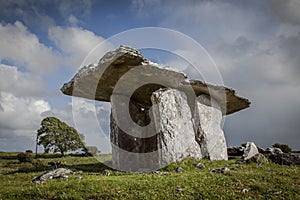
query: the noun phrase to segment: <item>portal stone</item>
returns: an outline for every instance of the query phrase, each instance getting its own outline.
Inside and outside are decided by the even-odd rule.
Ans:
[[[195,133],[193,128],[191,111],[189,106],[187,102],[187,98],[185,94],[175,89],[161,89],[153,93],[151,99],[153,107],[152,106],[153,113],[154,123],[158,132],[158,145],[161,165],[165,165],[174,162],[183,160],[185,158],[191,157],[197,159],[201,159],[202,157],[200,148],[199,144],[195,141]]]
[[[110,136],[112,147],[112,168],[125,171],[150,171],[159,168],[157,145],[157,137],[154,125],[150,123],[149,111],[139,106],[132,100],[129,97],[121,95],[111,95],[111,106],[112,110],[110,118],[110,125],[111,131]]]
[[[224,134],[221,128],[222,114],[221,110],[218,103],[213,99],[206,95],[201,95],[196,98],[195,107],[195,114],[194,119],[196,135],[196,139],[201,147],[201,151],[203,156],[211,160],[226,160],[228,159],[226,142]]]

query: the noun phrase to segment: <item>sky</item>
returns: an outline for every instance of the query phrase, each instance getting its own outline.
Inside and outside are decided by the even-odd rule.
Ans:
[[[287,144],[295,150],[300,150],[300,39],[300,1],[296,0],[221,0],[178,1],[142,0],[123,1],[79,0],[47,0],[41,1],[17,0],[0,0],[0,140],[0,151],[22,151],[35,148],[36,131],[40,126],[41,120],[48,116],[54,116],[74,127],[79,127],[79,131],[84,134],[88,145],[95,145],[103,152],[110,152],[109,135],[109,126],[110,104],[77,99],[75,108],[71,97],[63,95],[60,91],[61,86],[72,78],[79,69],[84,59],[98,44],[102,44],[98,56],[98,61],[107,51],[118,47],[106,40],[116,35],[137,28],[152,27],[165,28],[185,34],[203,47],[214,61],[221,76],[224,85],[236,89],[239,95],[249,98],[252,104],[250,108],[227,116],[223,127],[228,146],[237,146],[250,140],[259,146],[266,148],[275,143]],[[144,50],[149,59],[180,68],[184,62],[157,50],[150,51]],[[188,55],[202,63],[201,56],[194,54]],[[187,71],[188,75],[193,76],[193,70]],[[166,40],[164,45],[171,45]],[[74,121],[74,113],[78,113]],[[93,115],[97,114],[97,122]],[[151,40],[156,41],[154,36]]]

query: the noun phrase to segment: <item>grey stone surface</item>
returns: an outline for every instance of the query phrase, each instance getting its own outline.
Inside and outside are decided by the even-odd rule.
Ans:
[[[60,168],[46,172],[43,174],[39,176],[32,179],[32,182],[41,183],[43,183],[51,179],[60,178],[67,178],[72,174],[81,173],[81,171],[74,171],[70,169],[63,168]]]
[[[118,82],[122,82],[124,84],[119,84],[118,93],[125,96],[131,96],[137,103],[146,107],[151,107],[151,102],[150,98],[153,92],[161,88],[174,88],[198,96],[202,94],[206,94],[211,96],[219,102],[223,115],[233,113],[250,106],[249,100],[238,96],[234,90],[223,86],[219,86],[207,83],[197,80],[188,80],[185,74],[165,66],[154,63],[144,58],[139,51],[133,48],[125,46],[120,46],[120,48],[105,54],[100,60],[98,64],[91,64],[82,68],[69,82],[64,84],[61,90],[65,95],[76,96],[94,100],[105,101],[110,101],[110,97],[116,88]],[[194,99],[191,99],[190,102],[193,108]],[[135,89],[133,95],[132,92],[133,88]],[[190,91],[191,86],[193,91]],[[142,86],[137,88],[136,86]]]
[[[260,165],[263,164],[269,163],[268,159],[262,154],[260,153],[258,153],[255,155],[250,159],[249,160],[253,161]]]
[[[201,150],[199,145],[195,139],[195,133],[193,128],[191,111],[189,106],[187,102],[187,98],[184,93],[174,89],[162,89],[153,93],[151,98],[153,105],[153,113],[154,123],[159,136],[158,141],[160,160],[161,164],[163,165],[182,160],[185,158],[190,157],[197,159],[202,158]]]
[[[255,144],[252,142],[248,142],[247,141],[246,146],[244,150],[243,159],[246,160],[250,159],[251,158],[257,154],[259,153],[257,148]]]
[[[150,123],[149,110],[142,110],[136,103],[126,96],[118,95],[113,95],[111,101],[111,106],[112,110],[110,120],[110,127],[111,129],[110,138],[112,146],[112,168],[124,171],[151,171],[159,168],[158,144],[156,131],[154,126]],[[126,114],[122,112],[129,112]]]
[[[283,152],[280,148],[270,147],[266,149],[264,153],[267,154],[274,154],[272,155],[279,154],[283,154]]]
[[[226,167],[223,168],[213,169],[209,172],[220,173],[225,173],[226,171],[230,171],[230,169]]]
[[[206,95],[201,95],[196,99],[195,114],[194,119],[196,135],[196,141],[200,144],[203,157],[206,157],[212,160],[227,160],[228,158],[227,152],[227,148],[224,134],[221,128],[222,113],[220,109],[217,102],[213,99]]]
[[[195,167],[200,169],[204,169],[205,167],[206,166],[202,163],[199,163],[195,164]]]

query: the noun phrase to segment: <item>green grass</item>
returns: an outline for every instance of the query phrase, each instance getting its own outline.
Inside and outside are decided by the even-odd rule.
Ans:
[[[68,156],[63,158],[47,156],[39,159],[41,163],[51,161],[62,161],[66,167],[79,169],[85,171],[81,174],[72,175],[69,179],[54,179],[42,184],[36,184],[31,182],[32,178],[41,174],[46,170],[38,166],[28,163],[19,164],[16,158],[16,153],[0,153],[0,199],[300,199],[300,166],[282,166],[271,163],[260,166],[254,163],[248,164],[236,164],[236,160],[224,161],[214,161],[204,160],[198,161],[191,159],[187,159],[180,163],[175,163],[164,168],[162,171],[169,171],[168,175],[160,175],[148,173],[141,174],[135,173],[126,173],[111,171],[111,176],[104,176],[101,172],[108,168],[93,157],[88,157]],[[231,170],[223,174],[213,173],[209,170],[222,167],[233,168],[237,170]],[[200,162],[205,164],[205,169],[196,169],[193,164]],[[180,173],[173,172],[179,166],[183,167],[184,171]],[[108,160],[110,155],[103,155],[103,160]],[[247,193],[242,192],[243,189],[249,189]],[[77,178],[80,176],[84,177],[81,179]]]

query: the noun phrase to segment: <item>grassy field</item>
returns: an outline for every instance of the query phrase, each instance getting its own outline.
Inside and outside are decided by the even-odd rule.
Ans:
[[[255,163],[245,164],[237,164],[236,160],[224,161],[215,161],[203,160],[199,161],[191,159],[184,160],[183,162],[173,164],[161,170],[170,172],[164,175],[148,173],[141,174],[133,173],[124,173],[111,170],[93,157],[88,157],[68,156],[61,158],[52,154],[47,155],[34,161],[33,164],[29,163],[19,163],[16,157],[17,153],[0,153],[0,199],[112,199],[300,199],[300,166],[282,166],[271,163],[260,166]],[[84,173],[74,175],[67,179],[54,179],[41,184],[31,183],[32,178],[41,174],[47,170],[46,165],[50,161],[59,161],[63,163],[63,167],[79,169]],[[224,173],[216,173],[210,172],[212,169],[225,167],[233,169]],[[198,169],[193,165],[198,162],[202,162],[206,167],[203,169]],[[102,175],[103,170],[110,170],[111,176],[106,176]],[[174,171],[179,166],[183,167],[184,171],[179,173]],[[110,155],[101,155],[100,159],[107,160]]]

